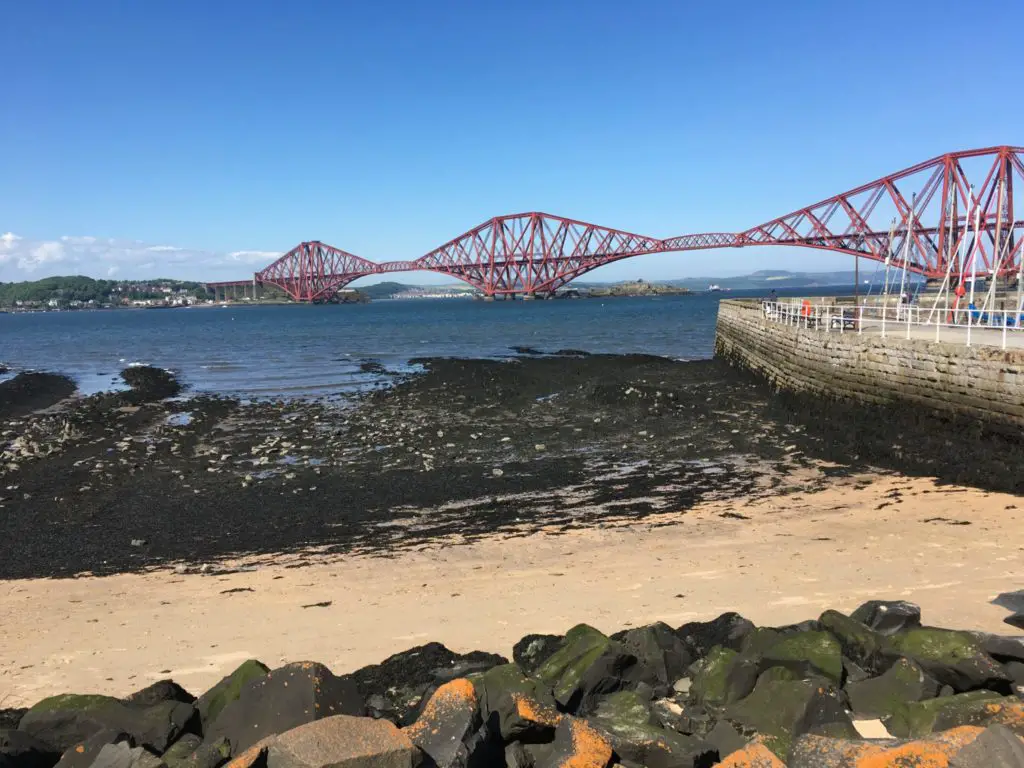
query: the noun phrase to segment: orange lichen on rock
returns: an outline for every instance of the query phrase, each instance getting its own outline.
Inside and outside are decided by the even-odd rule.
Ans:
[[[980,735],[984,729],[974,726],[961,726],[929,737],[899,744],[881,744],[816,736],[804,736],[795,744],[793,755],[794,761],[823,768],[835,768],[850,766],[857,768],[889,768],[896,765],[905,768],[948,768],[951,758]]]
[[[756,740],[750,743],[743,749],[732,753],[722,762],[718,764],[718,768],[786,768],[785,764],[770,750],[760,741]]]
[[[568,756],[559,764],[558,768],[606,768],[611,762],[613,751],[610,743],[599,733],[582,720],[573,719],[568,723],[571,730],[572,748],[572,754]]]
[[[264,740],[254,745],[227,763],[223,768],[256,768],[265,765],[268,749],[267,740]]]
[[[552,708],[543,705],[520,693],[513,693],[512,698],[518,715],[525,720],[535,723],[552,727],[557,727],[562,720],[562,715]]]
[[[409,736],[415,739],[420,733],[433,727],[439,722],[445,719],[446,715],[466,707],[477,707],[477,699],[475,689],[471,681],[465,678],[458,678],[439,687],[433,694],[421,713],[416,722],[404,729]]]
[[[1024,737],[1024,701],[1013,699],[1008,699],[1001,701],[995,701],[986,706],[986,712],[991,715],[991,719],[986,721],[990,724],[1004,725],[1018,735]]]

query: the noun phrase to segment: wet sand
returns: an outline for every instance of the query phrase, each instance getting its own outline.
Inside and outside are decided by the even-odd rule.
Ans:
[[[661,619],[673,625],[735,609],[762,625],[782,624],[815,616],[827,607],[849,610],[868,598],[904,598],[920,603],[926,624],[1013,633],[1002,621],[1007,612],[988,603],[996,594],[1020,587],[1024,550],[1019,537],[1024,506],[1020,498],[896,475],[852,474],[813,492],[702,502],[685,511],[664,511],[637,520],[611,520],[569,530],[556,526],[496,532],[468,543],[456,535],[446,535],[390,556],[301,552],[216,562],[207,572],[158,571],[72,579],[25,579],[0,582],[0,616],[4,616],[0,661],[0,706],[26,706],[49,694],[71,691],[123,695],[157,679],[171,677],[198,694],[246,658],[255,657],[273,666],[288,660],[315,659],[342,673],[380,660],[390,654],[435,639],[458,651],[484,649],[509,655],[513,642],[530,632],[561,633],[577,622],[588,622],[608,632]]]

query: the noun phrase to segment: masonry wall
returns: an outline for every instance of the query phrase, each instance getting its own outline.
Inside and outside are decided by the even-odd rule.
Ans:
[[[934,410],[983,420],[995,428],[1018,430],[1024,426],[1024,352],[983,346],[970,347],[878,336],[795,328],[766,320],[759,302],[726,299],[720,303],[716,336],[716,355],[763,376],[779,388],[828,397],[847,398],[866,403],[912,403]]]

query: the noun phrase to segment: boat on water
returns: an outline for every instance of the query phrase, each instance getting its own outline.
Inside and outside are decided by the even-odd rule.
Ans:
[[[707,291],[710,292],[719,292],[723,290],[718,284],[710,284],[708,287]]]

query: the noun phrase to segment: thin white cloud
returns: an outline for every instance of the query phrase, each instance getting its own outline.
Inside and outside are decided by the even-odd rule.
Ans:
[[[228,258],[241,263],[250,264],[254,263],[265,264],[269,264],[281,256],[280,252],[253,250],[233,251],[227,255]]]
[[[44,276],[78,274],[96,277],[109,277],[115,275],[123,279],[138,279],[165,277],[201,281],[233,280],[250,278],[253,273],[277,259],[282,252],[263,250],[239,250],[223,252],[161,244],[153,245],[134,240],[98,237],[87,235],[66,235],[50,240],[35,240],[8,232],[0,235],[0,281],[34,280]]]

